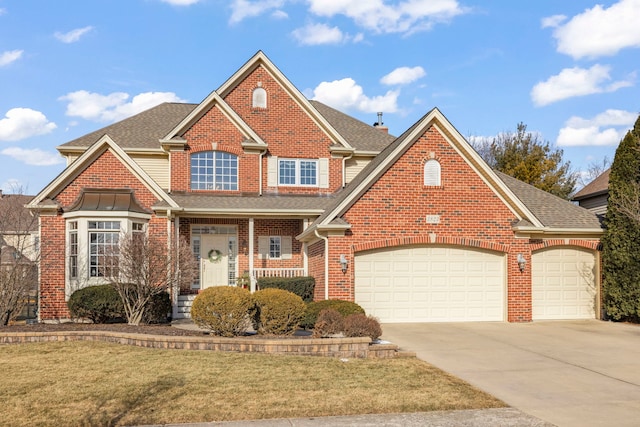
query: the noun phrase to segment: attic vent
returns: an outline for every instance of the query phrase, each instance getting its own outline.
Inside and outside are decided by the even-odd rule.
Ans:
[[[254,89],[252,99],[252,104],[253,108],[267,108],[267,94],[265,89],[261,87],[258,87]]]

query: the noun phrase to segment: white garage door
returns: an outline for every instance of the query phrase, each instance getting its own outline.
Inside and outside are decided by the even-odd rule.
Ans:
[[[573,248],[553,248],[533,253],[532,259],[532,316],[534,320],[553,319],[586,319],[595,317],[596,285],[595,286],[596,269],[595,254],[591,251]]]
[[[412,247],[363,252],[355,256],[355,299],[368,313],[377,317],[383,322],[438,322],[461,321],[500,321],[504,319],[504,291],[505,287],[504,256],[479,250],[451,247]]]

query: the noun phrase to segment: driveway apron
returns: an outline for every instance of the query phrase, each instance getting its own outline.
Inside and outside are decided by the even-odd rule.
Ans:
[[[592,320],[572,321],[538,322],[522,324],[486,322],[460,323],[384,324],[382,339],[393,342],[403,349],[416,352],[417,357],[461,378],[526,413],[559,426],[640,426],[640,326]]]

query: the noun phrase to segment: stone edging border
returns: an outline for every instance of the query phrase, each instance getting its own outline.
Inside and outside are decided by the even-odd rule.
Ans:
[[[142,334],[108,331],[66,331],[64,332],[14,332],[0,333],[0,344],[16,344],[40,342],[71,341],[97,341],[122,344],[148,348],[167,349],[200,350],[235,352],[265,353],[269,354],[319,356],[346,358],[393,358],[399,356],[410,357],[414,355],[400,352],[397,345],[391,344],[372,344],[369,337],[351,338],[315,338],[293,339],[247,338],[240,337],[230,338],[211,336],[178,336]]]

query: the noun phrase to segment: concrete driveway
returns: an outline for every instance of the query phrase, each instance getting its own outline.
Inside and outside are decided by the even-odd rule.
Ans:
[[[594,321],[579,321],[536,322],[524,324],[494,323],[481,323],[383,324],[383,339],[393,342],[405,350],[415,351],[419,358],[459,377],[526,413],[559,426],[640,426],[640,326]]]

